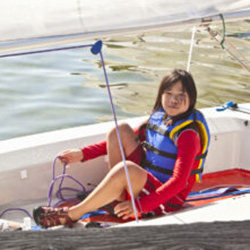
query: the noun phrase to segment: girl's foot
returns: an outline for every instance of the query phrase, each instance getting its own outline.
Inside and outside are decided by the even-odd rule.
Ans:
[[[54,207],[39,206],[39,207],[34,209],[33,212],[33,216],[36,223],[38,225],[45,228],[61,225],[66,225],[70,227],[72,227],[74,222],[71,219],[68,214],[68,209],[67,207],[53,208]]]

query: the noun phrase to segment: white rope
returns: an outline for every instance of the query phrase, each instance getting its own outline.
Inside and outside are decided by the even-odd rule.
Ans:
[[[192,55],[194,42],[194,39],[196,31],[196,27],[194,26],[192,30],[192,34],[190,44],[189,54],[188,59],[186,71],[188,72],[190,71],[190,67]]]

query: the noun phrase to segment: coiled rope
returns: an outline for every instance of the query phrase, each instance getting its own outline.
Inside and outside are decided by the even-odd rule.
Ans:
[[[63,191],[73,191],[77,193],[80,192],[84,194],[87,193],[85,188],[83,184],[75,178],[73,176],[66,174],[66,164],[63,165],[63,172],[61,175],[57,176],[55,176],[55,172],[56,160],[59,158],[57,157],[56,157],[53,162],[52,170],[53,172],[52,176],[52,180],[49,187],[48,196],[48,206],[51,206],[53,191],[55,183],[59,180],[60,180],[59,187],[58,185],[58,189],[55,194],[55,196],[60,200],[55,204],[52,206],[55,207],[59,205],[62,202],[74,200],[78,197],[76,196],[69,198],[65,198],[63,194]],[[62,187],[64,179],[66,178],[71,179],[81,187],[81,189],[78,189],[66,187]]]

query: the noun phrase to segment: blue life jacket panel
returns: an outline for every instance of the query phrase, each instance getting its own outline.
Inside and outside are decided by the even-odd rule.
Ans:
[[[200,182],[205,160],[207,153],[210,139],[210,135],[208,127],[205,119],[200,111],[196,110],[190,114],[188,118],[179,120],[172,125],[167,126],[164,122],[165,111],[161,109],[152,114],[147,125],[146,130],[146,141],[144,144],[146,151],[146,157],[143,163],[144,168],[151,173],[163,183],[165,182],[172,176],[176,160],[177,154],[177,149],[176,142],[181,132],[187,129],[192,129],[199,133],[201,139],[202,145],[202,151],[201,155],[196,156],[196,160],[199,160],[199,164],[197,170],[192,170],[191,174],[196,174],[196,181]]]

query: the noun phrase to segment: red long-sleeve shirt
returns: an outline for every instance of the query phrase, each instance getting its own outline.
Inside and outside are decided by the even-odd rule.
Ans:
[[[195,182],[195,175],[190,175],[191,170],[198,168],[199,161],[194,158],[200,154],[202,149],[200,140],[198,135],[195,131],[191,130],[186,130],[181,133],[177,141],[177,157],[172,177],[153,192],[148,195],[141,198],[137,201],[141,204],[137,206],[140,212],[147,213],[153,210],[163,203],[175,196],[178,195],[178,198],[184,201],[191,190]],[[81,148],[84,155],[84,161],[92,159],[102,155],[107,155],[106,141],[102,141],[102,142]],[[135,131],[138,133],[138,130]]]
[[[84,156],[84,161],[90,160],[100,156],[108,154],[107,153],[107,145],[106,140],[105,140],[98,143],[81,148],[82,151]],[[144,136],[145,129],[141,129],[141,126],[140,126],[136,128],[135,127],[134,131],[137,135],[138,134],[141,141],[145,140],[145,134]]]
[[[195,157],[201,153],[201,145],[200,140],[196,132],[191,130],[186,131],[182,132],[178,139],[177,144],[178,149],[176,162],[174,168],[172,177],[153,192],[148,195],[143,197],[139,199],[140,207],[138,205],[140,212],[147,213],[157,208],[160,204],[164,203],[173,197],[177,195],[180,200],[184,202],[187,196],[191,190],[195,182],[195,175],[190,175],[191,169],[197,169],[199,162],[198,160],[195,160]]]

